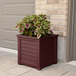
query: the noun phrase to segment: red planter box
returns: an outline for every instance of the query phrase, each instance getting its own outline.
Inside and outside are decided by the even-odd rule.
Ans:
[[[41,69],[44,67],[45,67],[52,64],[56,64],[57,62],[57,39],[58,35],[50,35],[47,37],[42,37],[39,39],[35,37],[24,36],[22,35],[17,35],[18,41],[18,64],[22,65],[26,65],[34,67],[40,70]]]

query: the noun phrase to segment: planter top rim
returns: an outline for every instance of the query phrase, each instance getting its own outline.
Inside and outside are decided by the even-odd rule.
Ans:
[[[20,34],[18,34],[17,37],[28,38],[37,39],[37,40],[45,38],[51,37],[58,36],[58,34],[51,34],[48,36],[39,38],[39,39],[37,37],[33,37]]]

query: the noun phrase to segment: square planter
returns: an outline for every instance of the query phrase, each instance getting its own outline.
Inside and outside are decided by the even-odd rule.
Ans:
[[[26,65],[34,67],[38,69],[39,70],[47,66],[52,64],[56,64],[57,62],[57,41],[58,35],[56,35],[52,34],[54,35],[50,35],[47,37],[42,37],[39,39],[35,37],[26,36],[22,35],[17,35],[18,41],[18,64],[22,65]]]

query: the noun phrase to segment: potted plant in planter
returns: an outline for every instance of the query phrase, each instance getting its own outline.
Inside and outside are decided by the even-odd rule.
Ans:
[[[19,32],[22,34],[17,35],[18,41],[18,64],[21,64],[31,66],[36,68],[40,70],[41,69],[46,66],[57,63],[57,39],[58,35],[53,34],[52,30],[51,29],[51,24],[49,20],[48,22],[46,15],[41,14],[39,15],[35,15],[27,16],[20,21],[17,25],[16,28],[19,28]]]

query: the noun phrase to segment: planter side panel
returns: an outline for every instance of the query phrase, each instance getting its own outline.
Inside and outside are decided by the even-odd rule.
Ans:
[[[40,63],[41,65],[40,64],[41,68],[42,68],[49,65],[54,64],[58,63],[57,62],[57,35],[53,35],[55,36],[51,36],[45,39],[41,39],[40,42]]]
[[[18,46],[18,64],[21,64],[21,49],[20,51],[21,47],[21,41],[20,37],[17,36]]]
[[[20,57],[19,55],[20,60],[20,64],[31,66],[37,68],[38,66],[38,50],[39,42],[38,44],[39,40],[35,39],[28,37],[30,38],[26,37],[20,37],[21,42],[20,42],[19,46],[20,44],[20,55],[19,53]]]

